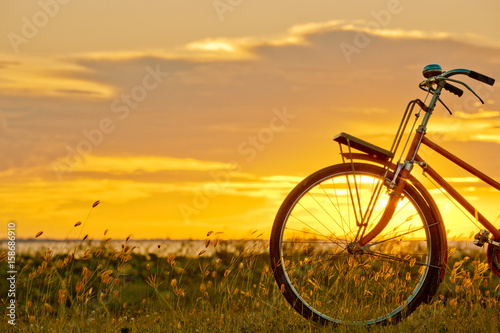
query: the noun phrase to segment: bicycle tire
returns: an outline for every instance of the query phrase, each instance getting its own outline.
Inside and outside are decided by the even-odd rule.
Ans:
[[[401,201],[388,226],[370,244],[369,250],[361,253],[349,253],[348,245],[354,241],[359,226],[355,225],[357,216],[366,215],[363,222],[358,216],[357,223],[366,222],[365,233],[369,232],[383,211],[387,185],[393,174],[376,165],[359,163],[330,166],[313,173],[297,185],[286,198],[279,209],[273,225],[270,241],[271,266],[277,283],[284,297],[295,310],[306,318],[321,323],[350,324],[354,325],[396,322],[413,312],[422,302],[428,302],[434,295],[440,282],[442,250],[440,243],[439,225],[421,194],[408,182],[405,188]],[[381,190],[370,218],[365,209],[370,195],[378,186]]]

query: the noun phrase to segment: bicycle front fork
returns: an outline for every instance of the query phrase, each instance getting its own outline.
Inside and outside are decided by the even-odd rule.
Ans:
[[[404,188],[406,182],[402,178],[400,180],[395,190],[394,190],[389,194],[390,196],[385,209],[380,219],[370,232],[366,235],[362,235],[360,239],[356,243],[353,247],[362,249],[372,240],[384,230],[389,223],[392,218],[400,200],[401,199]]]

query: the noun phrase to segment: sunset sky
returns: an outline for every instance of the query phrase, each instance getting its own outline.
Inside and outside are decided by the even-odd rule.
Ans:
[[[16,221],[18,237],[30,238],[42,230],[45,238],[76,238],[81,231],[72,225],[86,218],[94,201],[99,200],[82,232],[93,239],[101,239],[106,228],[112,238],[123,238],[132,233],[135,238],[203,238],[208,230],[224,232],[224,238],[241,237],[256,229],[268,237],[275,214],[284,197],[300,179],[327,165],[339,163],[338,146],[331,140],[338,132],[347,132],[388,149],[408,100],[426,97],[418,87],[425,64],[438,63],[445,69],[469,68],[500,80],[500,3],[496,1],[393,1],[201,0],[197,1],[77,0],[4,1],[0,1],[0,191],[0,237],[4,239],[9,221]],[[429,138],[500,181],[500,91],[465,77],[464,79],[487,103],[481,107],[469,92],[460,99],[446,92],[442,98],[455,113],[451,116],[439,105],[429,125]],[[421,152],[431,165],[439,170],[493,222],[499,215],[499,194],[442,161],[432,152]],[[434,189],[451,236],[466,235],[477,229]]]

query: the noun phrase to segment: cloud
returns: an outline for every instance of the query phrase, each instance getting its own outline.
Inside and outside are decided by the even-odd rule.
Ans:
[[[330,21],[293,26],[281,34],[266,37],[214,38],[195,41],[171,50],[147,50],[128,52],[94,52],[57,56],[40,61],[36,58],[19,58],[8,64],[12,71],[3,72],[4,88],[0,91],[5,101],[2,107],[2,123],[7,125],[7,131],[0,135],[0,142],[5,148],[10,161],[0,161],[0,169],[6,170],[13,165],[33,165],[37,163],[50,163],[66,157],[68,147],[75,149],[86,137],[82,132],[98,128],[102,119],[110,119],[117,128],[92,149],[92,155],[112,156],[119,152],[135,156],[172,156],[209,161],[224,161],[235,160],[245,164],[245,158],[238,153],[238,146],[267,127],[274,108],[287,107],[297,119],[266,144],[251,167],[264,169],[272,157],[280,159],[279,172],[306,172],[306,161],[321,161],[319,139],[330,147],[330,139],[336,132],[347,131],[382,146],[388,146],[408,100],[422,96],[417,87],[423,66],[437,61],[445,68],[468,67],[492,76],[500,72],[499,49],[463,43],[456,35],[417,31],[387,30],[367,31],[362,22]],[[147,92],[146,98],[128,108],[127,118],[113,108],[115,100],[126,107],[123,98],[131,95],[134,88],[143,84],[148,67],[170,73],[157,88]],[[467,93],[460,99],[445,93],[442,97],[453,109],[463,124],[470,124],[471,131],[484,129],[489,124],[469,123],[472,118],[495,121],[492,104],[487,104],[481,116],[464,116],[478,109],[470,103]],[[353,44],[358,33],[365,33],[371,42],[353,55],[349,64],[340,47],[341,43]],[[456,128],[439,119],[443,111],[439,105],[429,128],[430,132],[452,133]],[[479,94],[494,102],[499,98],[497,90],[478,90]],[[289,146],[294,146],[303,159],[297,163],[289,153]],[[472,80],[473,90],[481,83]]]
[[[234,166],[227,163],[203,161],[190,158],[179,158],[152,156],[145,156],[119,157],[105,156],[87,155],[82,163],[79,163],[74,166],[71,171],[78,172],[92,172],[128,174],[140,171],[141,172],[152,173],[154,172],[180,170],[185,171],[193,171],[228,170],[234,169]]]

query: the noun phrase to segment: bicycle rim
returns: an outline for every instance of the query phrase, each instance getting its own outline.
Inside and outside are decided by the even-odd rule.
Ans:
[[[431,285],[437,282],[438,276],[435,264],[438,250],[433,248],[433,241],[437,228],[423,199],[409,185],[389,225],[362,251],[349,251],[349,245],[371,230],[381,216],[388,198],[383,169],[369,165],[352,165],[348,164],[326,168],[308,177],[295,188],[285,200],[276,217],[271,238],[271,260],[277,282],[289,303],[304,316],[320,322],[332,322],[340,324],[371,324],[395,321],[411,312],[433,292]]]

